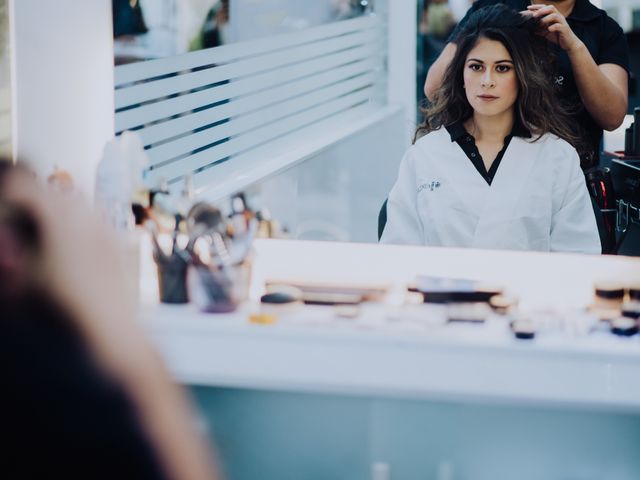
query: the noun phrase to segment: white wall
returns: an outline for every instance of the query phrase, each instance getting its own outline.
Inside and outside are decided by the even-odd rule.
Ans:
[[[417,35],[417,0],[386,0],[384,1],[376,1],[376,11],[383,15],[388,15],[389,40],[388,51],[388,87],[387,98],[390,105],[398,104],[403,106],[405,111],[405,117],[403,121],[405,143],[408,147],[416,125],[416,79]]]
[[[55,166],[69,170],[79,187],[88,194],[92,194],[95,166],[100,157],[105,142],[113,136],[114,124],[113,79],[113,52],[111,6],[110,0],[13,0],[12,7],[14,33],[13,57],[15,68],[15,112],[17,153],[20,159],[28,160],[40,176],[47,176]]]
[[[310,240],[332,240],[375,243],[377,239],[377,223],[379,210],[396,180],[399,164],[406,147],[403,122],[404,110],[397,110],[394,114],[335,144],[311,158],[283,172],[265,179],[249,189],[250,199],[255,199],[255,205],[268,207],[273,217],[289,229],[292,238]]]
[[[619,24],[626,33],[632,30],[633,10],[640,10],[640,0],[592,0],[590,1],[600,8],[607,10]]]

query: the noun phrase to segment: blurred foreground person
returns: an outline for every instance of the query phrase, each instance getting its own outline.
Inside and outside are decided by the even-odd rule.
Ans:
[[[0,161],[0,376],[3,380],[0,413],[4,450],[0,458],[0,478],[169,479],[209,479],[217,477],[206,443],[194,431],[190,406],[182,391],[171,382],[159,359],[135,321],[135,303],[124,281],[125,266],[111,234],[99,224],[95,214],[77,203],[79,199],[48,191],[39,186],[31,175]]]

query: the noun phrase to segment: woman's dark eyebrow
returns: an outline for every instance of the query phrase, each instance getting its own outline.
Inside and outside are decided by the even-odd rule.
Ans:
[[[468,62],[472,61],[484,64],[485,62],[482,60],[474,58],[470,58],[466,60]],[[499,60],[495,62],[496,64],[499,63],[509,63],[513,64],[513,61],[508,59],[503,59],[505,60]]]

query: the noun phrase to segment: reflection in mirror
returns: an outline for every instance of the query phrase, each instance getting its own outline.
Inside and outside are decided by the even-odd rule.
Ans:
[[[578,156],[584,142],[571,127],[570,111],[555,99],[553,87],[553,64],[538,60],[548,54],[546,37],[539,35],[540,21],[532,16],[526,17],[502,4],[476,9],[456,35],[456,48],[430,104],[425,110],[425,121],[418,127],[413,147],[408,150],[399,169],[398,179],[389,196],[387,207],[388,220],[381,239],[385,243],[471,248],[596,253],[601,253],[601,244],[595,216]]]
[[[315,0],[311,1],[287,0],[112,0],[114,29],[114,52],[116,65],[131,62],[173,56],[196,50],[272,36],[278,34],[304,30],[316,26],[368,14],[373,10],[373,0]]]
[[[9,10],[8,0],[0,0],[0,157],[5,158],[12,158],[12,130],[11,113],[12,109],[11,92],[11,80],[9,38]]]
[[[320,24],[298,22],[296,30],[233,44],[161,58],[118,65],[115,70],[116,135],[131,129],[140,137],[149,159],[145,177],[151,187],[165,183],[178,195],[185,176],[192,176],[197,198],[225,203],[224,197],[236,191],[249,189],[261,198],[251,206],[270,208],[275,218],[282,219],[296,238],[315,239],[377,241],[375,222],[371,222],[388,192],[408,135],[404,131],[401,108],[387,106],[387,59],[388,31],[383,2],[378,1],[376,15],[355,15],[348,9],[325,19],[342,19]],[[133,28],[152,30],[148,18],[134,16]],[[367,180],[360,173],[372,167],[381,175]],[[229,3],[229,21],[233,24],[234,0]],[[323,8],[333,8],[342,3],[326,1]],[[370,5],[360,2],[359,13],[367,12]],[[116,25],[115,32],[126,35],[127,29]],[[289,189],[269,188],[281,184],[292,185]],[[323,3],[309,0],[301,3],[317,5]],[[257,6],[275,2],[251,2]],[[137,4],[144,13],[144,2]]]
[[[640,242],[635,240],[636,247],[625,248],[633,243],[627,227],[626,203],[636,198],[636,190],[627,186],[634,185],[638,170],[626,164],[621,151],[625,149],[625,130],[632,121],[631,115],[627,115],[627,120],[617,127],[605,127],[604,138],[600,141],[606,121],[596,119],[595,112],[587,113],[594,108],[584,101],[576,92],[583,89],[576,86],[571,64],[566,53],[556,45],[549,43],[550,49],[557,54],[555,77],[559,100],[575,103],[574,113],[567,125],[584,130],[576,135],[584,140],[573,145],[581,154],[581,160],[598,227],[603,254],[640,254]],[[416,96],[418,103],[426,104],[425,89],[430,98],[441,81],[441,72],[453,54],[449,46],[444,50],[451,27],[451,17],[463,23],[468,5],[460,12],[460,0],[418,0],[419,9],[422,13],[419,19]],[[633,47],[637,42],[637,25],[633,26],[632,17],[633,7],[627,2],[616,0],[601,2],[591,2],[601,8],[599,15],[609,14],[608,21],[617,36],[609,38],[604,47],[602,43],[586,42],[596,63],[605,63],[604,58],[617,58],[613,62],[619,76],[610,77],[624,96],[627,89],[627,77],[629,77],[628,92],[629,97],[627,114],[630,114],[638,103],[637,89],[634,80],[638,75],[638,55],[640,49]],[[615,103],[611,100],[607,105],[607,114],[617,117],[620,122],[626,100]],[[601,98],[622,99],[616,94],[602,95],[603,88],[601,84],[597,89]],[[426,83],[427,72],[431,73],[430,78]],[[422,120],[422,114],[418,112],[418,119]],[[583,34],[576,31],[578,38]],[[629,76],[622,69],[628,69]],[[621,34],[627,31],[626,38]],[[628,48],[629,58],[625,52]]]

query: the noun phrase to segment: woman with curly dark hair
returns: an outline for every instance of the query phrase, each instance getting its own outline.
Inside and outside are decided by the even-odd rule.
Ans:
[[[473,14],[458,37],[456,54],[446,72],[442,86],[435,94],[432,105],[425,109],[425,122],[417,128],[414,141],[401,163],[399,175],[388,199],[388,221],[381,239],[385,243],[415,244],[437,246],[599,253],[601,248],[595,218],[576,151],[582,148],[579,138],[574,132],[567,111],[554,99],[552,67],[544,38],[538,34],[539,21],[500,4],[481,9]]]

